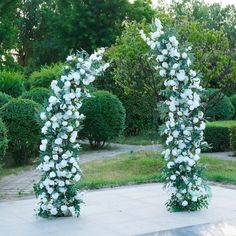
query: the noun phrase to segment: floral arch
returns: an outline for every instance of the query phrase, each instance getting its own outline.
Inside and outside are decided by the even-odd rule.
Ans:
[[[155,68],[159,77],[163,78],[165,87],[164,95],[166,99],[164,104],[167,111],[165,119],[164,134],[166,138],[164,156],[166,163],[166,167],[164,171],[165,187],[170,191],[171,197],[166,204],[169,211],[194,211],[209,206],[210,189],[202,177],[202,167],[199,163],[201,148],[205,145],[204,138],[205,121],[200,102],[200,94],[203,89],[200,84],[200,78],[193,69],[191,47],[180,46],[172,30],[163,31],[163,26],[159,20],[155,19],[151,33],[147,36],[141,31],[141,36],[150,48],[150,60],[155,61]],[[77,137],[84,116],[79,112],[83,99],[90,96],[88,86],[94,81],[96,76],[101,75],[109,65],[100,63],[105,49],[101,48],[90,56],[83,52],[68,57],[63,75],[51,83],[51,94],[45,111],[40,116],[44,124],[42,131],[43,136],[40,147],[40,155],[41,163],[38,168],[43,172],[41,179],[35,187],[35,191],[38,201],[36,212],[39,216],[45,217],[56,216],[79,216],[82,199],[79,183],[81,176],[81,170],[79,164],[79,150],[80,146]]]

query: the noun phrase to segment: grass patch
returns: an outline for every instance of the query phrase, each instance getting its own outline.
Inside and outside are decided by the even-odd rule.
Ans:
[[[82,164],[84,176],[81,183],[82,187],[90,189],[105,187],[117,186],[138,183],[143,183],[161,181],[161,175],[162,169],[164,165],[164,161],[160,158],[159,154],[152,152],[140,152],[123,154],[118,157],[110,159],[98,161],[94,161],[87,163]]]
[[[116,139],[113,142],[121,144],[136,145],[149,145],[156,144],[160,143],[160,137],[158,133],[159,132],[155,132],[151,131],[153,132],[149,132],[135,136],[123,136]]]
[[[236,126],[236,120],[224,120],[226,121],[221,121],[207,122],[207,126],[212,127],[212,126],[215,127],[225,127],[229,128],[235,126]]]
[[[88,163],[82,164],[82,168],[84,172],[84,176],[81,183],[82,187],[88,189],[93,189],[105,187],[111,187],[123,185],[135,184],[139,183],[160,182],[162,181],[162,170],[165,164],[164,160],[161,158],[160,154],[153,152],[137,152],[135,153],[130,153],[121,155],[115,158],[105,160],[97,161],[93,161]],[[236,184],[236,162],[232,161],[228,161],[211,158],[204,155],[201,160],[201,163],[205,165],[207,168],[205,175],[209,181],[213,181],[228,184]]]

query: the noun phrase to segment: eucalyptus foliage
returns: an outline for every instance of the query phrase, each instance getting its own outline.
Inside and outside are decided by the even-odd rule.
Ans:
[[[202,90],[201,81],[199,77],[192,67],[192,63],[191,46],[185,47],[180,46],[173,29],[167,29],[164,33],[162,23],[156,18],[154,23],[151,27],[151,33],[147,37],[142,30],[141,35],[150,48],[150,55],[149,59],[156,63],[155,67],[156,71],[164,81],[165,89],[163,94],[166,98],[164,105],[166,110],[165,121],[163,132],[166,138],[166,147],[163,153],[166,163],[166,167],[164,171],[164,176],[166,181],[165,188],[170,192],[171,197],[166,204],[169,211],[194,211],[208,206],[210,194],[207,184],[202,177],[202,168],[199,163],[201,148],[205,145],[204,138],[205,121],[203,112],[201,111],[200,94]]]
[[[84,52],[80,52],[76,55],[68,56],[63,75],[57,80],[53,80],[51,84],[51,96],[49,97],[48,104],[44,112],[39,115],[44,124],[42,128],[42,138],[40,148],[40,155],[41,163],[38,167],[42,172],[41,180],[35,187],[35,192],[38,199],[38,203],[36,209],[36,214],[43,217],[58,216],[79,216],[80,212],[80,204],[82,201],[82,194],[79,187],[79,181],[81,177],[81,170],[79,164],[79,151],[80,145],[77,138],[84,116],[80,111],[81,106],[84,99],[90,97],[88,87],[95,79],[95,77],[103,73],[109,65],[100,63],[105,50],[102,48],[90,56]]]

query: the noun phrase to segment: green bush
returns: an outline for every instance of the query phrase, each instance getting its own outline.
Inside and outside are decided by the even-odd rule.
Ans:
[[[235,112],[234,106],[232,104],[230,100],[227,96],[220,92],[215,89],[207,89],[205,93],[205,100],[208,100],[205,115],[207,119],[212,121],[221,120],[229,120],[234,116]]]
[[[230,128],[230,149],[235,152],[236,152],[236,123],[235,126]]]
[[[211,148],[208,150],[207,151],[215,152],[226,151],[230,150],[230,138],[231,128],[235,126],[236,126],[236,121],[218,121],[216,122],[208,122],[206,127],[205,134],[205,138],[207,142]]]
[[[38,153],[38,145],[40,141],[40,126],[37,121],[36,114],[40,111],[41,107],[39,104],[33,101],[25,99],[13,99],[2,107],[0,110],[0,116],[3,120],[7,127],[9,135],[9,148],[8,148],[5,160],[6,160],[5,165],[20,165],[25,164],[29,162],[30,158],[35,158]]]
[[[29,99],[34,101],[38,103],[43,105],[46,99],[47,100],[49,97],[50,92],[49,89],[45,88],[41,88],[37,87],[39,88],[34,88],[29,91],[24,92],[21,97],[24,99]]]
[[[1,118],[0,121],[0,160],[4,160],[2,159],[6,156],[5,155],[8,145],[7,130],[7,129],[5,125],[2,120]]]
[[[36,71],[31,74],[30,79],[33,88],[34,87],[40,87],[49,88],[52,81],[58,79],[58,78],[61,74],[63,66],[62,64],[54,64],[56,65],[42,67],[40,71]]]
[[[24,76],[19,73],[7,71],[0,71],[0,91],[5,93],[14,97],[18,97],[19,96],[25,91],[24,82]]]
[[[12,99],[13,98],[9,95],[5,93],[1,92],[0,93],[0,108]]]
[[[83,105],[81,109],[82,114],[86,117],[83,124],[84,126],[81,132],[81,137],[89,139],[90,145],[94,148],[100,148],[108,141],[118,136],[122,133],[124,129],[125,119],[125,112],[124,108],[122,104],[117,97],[106,91],[98,91],[93,93],[91,98],[85,100]]]
[[[230,97],[231,102],[235,109],[235,112],[236,110],[236,94]],[[234,118],[236,118],[236,111],[235,113]]]

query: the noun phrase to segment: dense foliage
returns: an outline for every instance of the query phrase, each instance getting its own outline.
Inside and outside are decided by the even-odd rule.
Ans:
[[[206,109],[205,115],[208,120],[229,120],[233,117],[235,113],[235,109],[231,102],[231,100],[225,95],[219,91],[215,89],[209,89],[204,92],[205,93]]]
[[[236,119],[236,93],[234,96],[233,94],[230,98],[230,100],[233,106],[234,106],[235,112],[234,118],[235,117]]]
[[[33,72],[30,77],[30,80],[32,87],[44,87],[49,89],[52,81],[55,80],[61,75],[62,71],[63,65],[59,63],[51,66],[47,66],[43,67],[38,71]]]
[[[13,98],[9,95],[5,93],[1,92],[0,93],[0,108],[12,99]]]
[[[105,143],[119,136],[123,132],[125,125],[125,112],[124,108],[122,104],[117,97],[106,91],[98,91],[93,93],[91,98],[87,99],[82,106],[81,111],[85,116],[86,118],[83,123],[83,128],[81,132],[81,137],[89,139],[90,145],[94,148],[99,148],[103,147]]]
[[[21,165],[29,162],[30,159],[38,156],[37,150],[40,140],[40,126],[37,120],[37,114],[41,108],[41,106],[35,102],[30,100],[24,99],[13,99],[2,107],[0,110],[0,116],[7,127],[9,136],[9,145],[6,156],[5,161],[6,165]]]
[[[107,79],[102,81],[102,86],[100,85],[103,89],[107,89],[119,97],[125,107],[127,116],[126,123],[126,134],[131,135],[137,135],[143,130],[153,128],[154,110],[156,107],[156,101],[158,101],[159,97],[160,82],[158,78],[154,76],[154,70],[148,58],[147,52],[148,48],[140,36],[138,28],[142,26],[142,24],[134,23],[127,24],[121,36],[117,39],[116,43],[109,49],[106,55],[112,63],[112,70],[110,76],[112,80]],[[113,86],[107,87],[107,83],[113,84],[113,80],[115,84]]]
[[[233,153],[236,154],[236,123],[234,127],[231,127],[230,132],[230,149],[235,152]]]
[[[37,88],[34,88],[29,91],[24,92],[21,97],[24,99],[29,99],[34,101],[42,105],[48,100],[50,93],[49,89],[40,87],[35,87]]]
[[[224,121],[208,122],[206,127],[205,136],[207,143],[208,141],[209,147],[208,149],[207,147],[207,151],[211,151],[215,152],[222,151],[226,151],[233,150],[231,147],[231,143],[235,142],[233,141],[235,140],[231,139],[231,129],[233,133],[232,138],[234,137],[234,127],[236,127],[236,121],[234,120],[230,120],[232,121]]]
[[[0,91],[5,93],[14,97],[18,97],[19,96],[25,91],[24,82],[24,76],[19,73],[7,71],[0,71]]]
[[[108,64],[100,65],[105,48],[102,48],[90,56],[84,51],[78,53],[67,57],[67,61],[62,74],[57,80],[53,80],[51,84],[51,94],[44,112],[39,115],[43,123],[42,131],[42,136],[40,148],[40,165],[37,167],[43,172],[40,180],[35,186],[35,192],[38,199],[36,210],[36,214],[42,217],[46,217],[55,216],[59,217],[66,216],[79,216],[80,212],[80,204],[82,201],[82,195],[80,190],[79,181],[81,177],[81,170],[79,164],[79,151],[80,145],[78,139],[78,132],[81,128],[81,123],[84,117],[80,110],[84,99],[90,96],[88,86],[94,81],[96,76],[102,74],[109,65]]]
[[[8,145],[8,142],[7,129],[5,125],[2,120],[1,118],[0,120],[0,160],[3,160],[5,156]]]
[[[209,148],[206,149],[206,151],[213,152],[218,152],[229,151],[230,147],[230,129],[229,127],[225,127],[223,123],[222,122],[222,126],[215,126],[210,124],[206,126],[205,134],[205,138],[208,143],[209,147]]]

